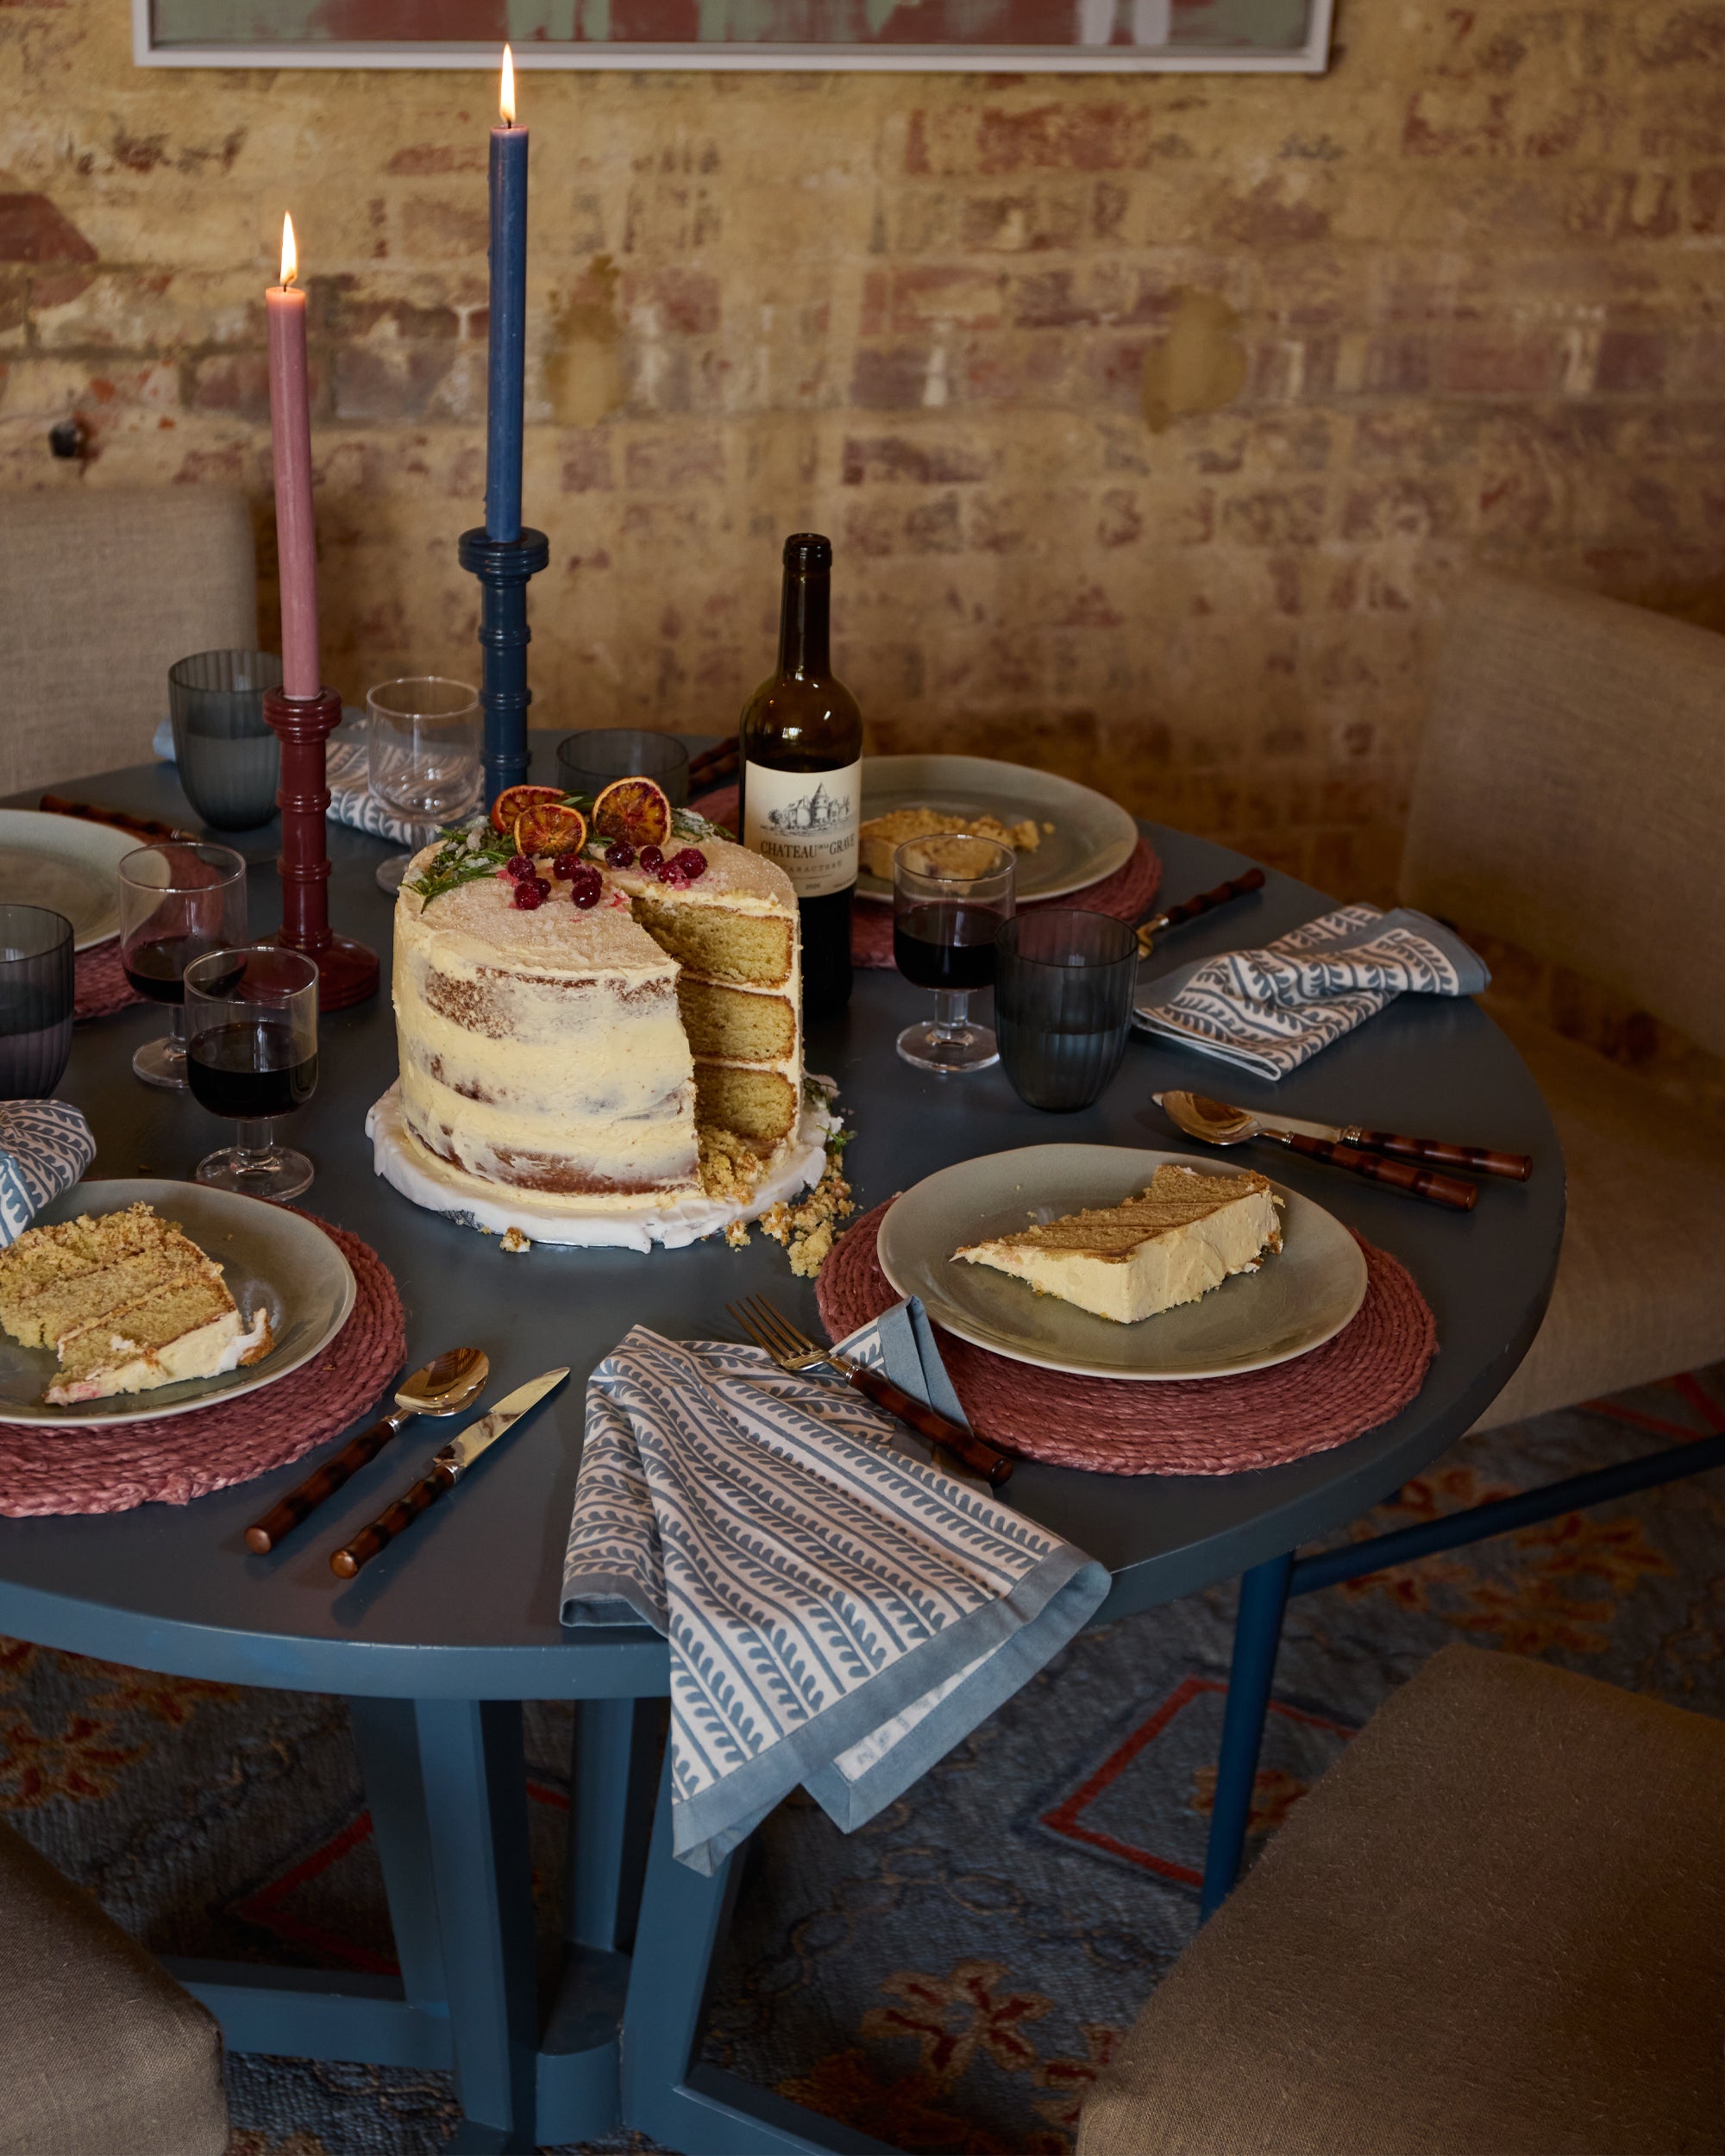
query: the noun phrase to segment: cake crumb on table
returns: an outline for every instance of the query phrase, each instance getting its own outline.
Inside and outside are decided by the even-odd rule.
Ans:
[[[531,1240],[518,1226],[511,1225],[505,1232],[500,1240],[500,1249],[505,1252],[513,1254],[524,1251],[532,1248]]]

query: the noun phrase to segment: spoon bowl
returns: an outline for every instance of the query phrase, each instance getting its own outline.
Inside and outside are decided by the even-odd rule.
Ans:
[[[406,1379],[395,1395],[397,1407],[407,1413],[440,1417],[455,1413],[474,1402],[489,1379],[489,1357],[482,1351],[463,1346],[438,1356]]]
[[[1260,1134],[1265,1126],[1249,1112],[1189,1091],[1166,1091],[1154,1097],[1175,1125],[1191,1138],[1224,1147],[1243,1143]]]

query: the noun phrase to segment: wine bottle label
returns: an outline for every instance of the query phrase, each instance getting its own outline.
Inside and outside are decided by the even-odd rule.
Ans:
[[[785,772],[750,761],[746,765],[744,845],[783,868],[800,899],[819,898],[854,885],[857,874],[862,767],[860,759],[845,768],[821,772]]]

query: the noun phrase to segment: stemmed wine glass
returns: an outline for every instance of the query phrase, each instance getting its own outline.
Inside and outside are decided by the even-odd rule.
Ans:
[[[139,995],[169,1006],[170,1031],[141,1048],[132,1059],[135,1074],[149,1084],[179,1091],[187,1087],[182,1004],[186,965],[206,953],[243,943],[248,933],[246,862],[234,849],[206,842],[168,841],[141,847],[124,856],[119,865],[122,963],[127,980]]]
[[[969,995],[994,981],[996,933],[1014,912],[1015,854],[1009,846],[962,832],[911,840],[894,854],[894,957],[900,972],[916,985],[936,991],[935,1018],[905,1029],[896,1040],[899,1056],[918,1067],[946,1075],[986,1069],[998,1059],[994,1033],[969,1020]]]
[[[273,1142],[274,1119],[304,1105],[315,1090],[317,1075],[317,968],[301,953],[263,944],[209,953],[186,968],[185,1004],[190,1089],[201,1106],[238,1124],[236,1144],[206,1155],[194,1171],[198,1181],[260,1198],[281,1201],[300,1194],[313,1181],[314,1165],[305,1155]]]
[[[436,827],[463,818],[478,802],[482,782],[480,706],[477,692],[470,685],[439,677],[405,677],[369,691],[367,740],[369,789],[374,799],[398,816],[428,824],[428,839]],[[379,887],[392,894],[397,893],[413,856],[411,851],[386,859],[375,872]]]

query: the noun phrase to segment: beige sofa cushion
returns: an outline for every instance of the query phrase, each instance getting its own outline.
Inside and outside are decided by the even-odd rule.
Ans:
[[[97,1907],[10,1828],[0,1822],[0,2156],[222,2156],[229,2140],[220,2034],[215,2021]]]
[[[1493,1010],[1527,1062],[1553,1115],[1568,1167],[1567,1219],[1552,1301],[1528,1356],[1477,1426],[1485,1429],[1725,1358],[1725,1129],[1704,1115],[1683,1110],[1647,1082],[1530,1020]],[[1486,1190],[1479,1215],[1508,1194]]]
[[[110,488],[70,479],[50,491],[0,494],[0,794],[149,760],[152,730],[168,710],[168,669],[176,660],[202,650],[256,647],[256,584],[250,513],[238,492],[217,487]]]
[[[1725,1726],[1540,1664],[1455,1645],[1444,1650],[1384,1706],[1290,1817],[1259,1863],[1160,1984],[1085,2107],[1077,2156],[1665,2156],[1725,2148]]]
[[[1479,573],[1458,595],[1434,678],[1400,881],[1403,900],[1466,928],[1489,931],[1615,990],[1719,1054],[1725,1054],[1725,879],[1713,872],[1725,810],[1725,637],[1627,605]]]

